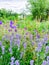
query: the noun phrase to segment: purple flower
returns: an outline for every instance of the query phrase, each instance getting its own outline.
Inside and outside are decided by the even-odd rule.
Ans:
[[[30,63],[30,65],[33,65],[34,64],[34,60],[31,60]]]
[[[42,42],[38,43],[38,45],[36,49],[36,51],[41,52],[42,47],[42,43],[40,43]]]
[[[2,48],[2,54],[6,53],[5,52],[5,46],[0,47]]]
[[[46,46],[45,54],[46,53],[48,53],[49,51],[49,46]]]
[[[0,26],[2,23],[2,21],[0,21]]]
[[[47,56],[47,60],[49,60],[49,56]]]
[[[16,34],[16,38],[19,39],[22,37],[18,34]]]
[[[49,39],[46,37],[45,36],[44,41],[47,41]]]
[[[34,30],[35,33],[37,33],[37,30]]]
[[[7,30],[10,32],[13,30],[11,29]]]
[[[14,24],[14,22],[12,21],[10,21],[10,25]]]
[[[2,42],[0,40],[0,46],[2,46]]]
[[[19,60],[16,60],[15,63],[15,65],[20,65]]]
[[[47,65],[47,61],[44,60],[42,64],[43,65]]]
[[[26,35],[28,35],[28,32],[26,32]]]
[[[17,43],[18,49],[20,48],[20,39],[18,39],[16,43]]]
[[[10,40],[10,47],[12,47],[12,40]]]
[[[24,39],[26,39],[26,35],[24,35]]]
[[[14,64],[13,60],[11,63],[10,61],[10,65],[14,65]]]
[[[47,60],[47,65],[49,65],[49,60]]]
[[[34,39],[33,38],[33,35],[31,33],[30,35],[30,40]]]
[[[27,30],[26,26],[24,29],[25,30]]]
[[[15,29],[15,32],[17,32],[17,29]]]
[[[15,29],[16,27],[17,26],[10,25],[11,28]]]
[[[27,44],[24,42],[23,47],[24,45],[24,49],[26,49]]]
[[[9,48],[10,54],[12,54],[12,48],[11,47]]]
[[[34,43],[36,42],[32,42],[32,45],[36,44]]]
[[[12,36],[10,36],[10,47],[12,47],[12,42],[14,37]]]
[[[35,36],[38,38],[40,38],[40,35],[38,34]]]
[[[38,47],[42,47],[42,43],[40,41],[38,44]]]
[[[14,62],[15,58],[13,57],[11,57],[11,62]]]

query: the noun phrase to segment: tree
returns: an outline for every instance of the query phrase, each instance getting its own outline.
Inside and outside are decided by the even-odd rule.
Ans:
[[[4,21],[5,20],[14,20],[18,19],[18,14],[15,12],[9,11],[5,9],[1,9],[0,12],[0,20]]]
[[[45,19],[47,14],[46,11],[46,3],[47,5],[46,1],[48,0],[28,0],[28,1],[30,5],[29,9],[32,15],[32,19],[37,19],[38,20]]]

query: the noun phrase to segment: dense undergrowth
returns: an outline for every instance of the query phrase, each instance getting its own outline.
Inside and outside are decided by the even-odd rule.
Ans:
[[[18,21],[16,24],[12,21],[11,21],[7,23],[2,23],[0,20],[0,65],[45,65],[45,64],[49,65],[49,22],[48,21],[46,22],[40,22],[42,23],[33,21],[32,22],[28,21],[27,22],[22,20],[23,21]]]

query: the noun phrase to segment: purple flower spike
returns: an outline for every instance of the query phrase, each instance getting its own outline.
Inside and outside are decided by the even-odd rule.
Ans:
[[[2,42],[0,40],[0,46],[2,46]]]
[[[14,62],[15,58],[13,57],[11,57],[11,61]]]
[[[0,21],[0,26],[2,23],[2,21]]]
[[[16,60],[15,63],[15,65],[20,65],[19,60]]]
[[[26,32],[26,35],[28,35],[28,32]]]
[[[47,65],[47,61],[44,60],[42,64],[43,65]]]
[[[16,34],[16,38],[19,39],[22,37],[18,34]]]
[[[26,45],[27,46],[25,42],[24,41],[23,47],[24,45],[24,49],[26,49]]]
[[[38,43],[38,47],[36,49],[37,52],[41,52],[42,47],[42,43]]]
[[[14,29],[16,28],[16,26],[12,26],[10,23],[10,27]]]
[[[13,29],[16,29],[16,26],[12,26]]]
[[[15,29],[15,32],[17,32],[17,29]]]
[[[10,46],[9,51],[11,55],[12,53],[12,48]]]
[[[36,44],[34,43],[36,42],[32,42],[32,45]]]
[[[2,48],[2,54],[6,53],[3,51],[5,51],[5,47],[4,46],[0,47]]]
[[[40,35],[38,34],[35,36],[38,38],[40,38]]]
[[[11,63],[10,61],[10,65],[14,65],[14,64],[13,60]]]
[[[18,39],[17,42],[18,50],[20,47],[20,39]]]
[[[14,24],[14,22],[12,21],[10,21],[10,25]]]
[[[10,32],[13,30],[11,29],[7,30]]]
[[[33,38],[33,35],[31,33],[30,35],[30,40],[34,39]]]
[[[49,60],[47,60],[47,65],[49,65]]]
[[[25,30],[27,30],[26,26],[24,29]]]
[[[44,52],[48,53],[49,49],[49,46],[46,46],[46,51]]]
[[[30,65],[33,65],[34,61],[35,60],[31,60],[30,63]]]
[[[47,60],[49,60],[49,56],[47,56]]]

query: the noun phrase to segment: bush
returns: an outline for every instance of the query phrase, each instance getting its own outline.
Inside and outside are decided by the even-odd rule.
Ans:
[[[48,3],[47,0],[28,0],[28,1],[30,5],[29,9],[32,15],[32,19],[37,19],[39,21],[46,20],[47,13],[46,10],[47,6],[48,8],[47,3]]]

